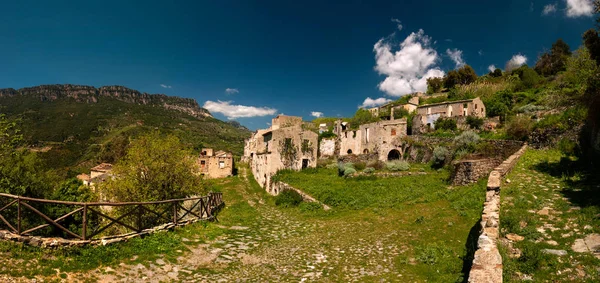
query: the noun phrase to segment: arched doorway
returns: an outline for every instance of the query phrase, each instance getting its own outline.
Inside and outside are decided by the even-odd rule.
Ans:
[[[400,152],[398,150],[394,149],[392,150],[388,153],[388,160],[399,160],[400,158]]]
[[[352,154],[352,150],[350,149],[348,149],[347,152],[347,154]]]
[[[369,152],[369,150],[368,149],[364,149],[363,154],[368,154]]]

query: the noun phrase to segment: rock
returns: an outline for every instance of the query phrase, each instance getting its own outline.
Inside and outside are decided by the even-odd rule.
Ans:
[[[538,211],[537,212],[538,215],[547,215],[545,216],[549,215],[549,210],[551,210],[550,208],[546,207],[544,207],[544,208]]]
[[[586,245],[589,250],[593,252],[597,252],[600,251],[600,234],[590,234],[586,236],[584,240]]]
[[[524,240],[524,237],[516,234],[514,234],[510,233],[512,234],[508,234],[507,233],[506,238],[514,242],[518,242]]]
[[[563,250],[547,249],[543,249],[543,252],[547,254],[551,254],[559,256],[563,256],[567,255],[567,251]]]
[[[249,227],[239,226],[232,226],[228,229],[235,230],[245,230],[249,229]]]
[[[558,244],[559,243],[553,240],[548,240],[550,241],[546,241],[546,243],[553,246],[557,246]]]
[[[581,253],[585,252],[589,252],[589,250],[586,245],[585,241],[582,239],[576,239],[574,243],[571,247],[575,252]]]
[[[155,262],[159,265],[165,265],[165,261],[164,260],[159,258],[159,260],[158,258]]]

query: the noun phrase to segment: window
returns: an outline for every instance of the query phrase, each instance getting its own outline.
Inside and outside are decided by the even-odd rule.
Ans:
[[[219,167],[220,169],[225,168],[225,162],[223,161],[219,161]]]
[[[206,162],[207,161],[203,160],[201,162],[201,169],[204,169],[206,164]]]
[[[477,110],[477,104],[474,104],[474,109]]]
[[[391,136],[396,136],[396,129],[394,128],[392,129],[391,130]]]

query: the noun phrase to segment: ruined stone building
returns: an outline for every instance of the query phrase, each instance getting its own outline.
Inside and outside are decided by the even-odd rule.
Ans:
[[[403,104],[397,105],[393,102],[388,103],[380,106],[368,109],[374,117],[379,117],[379,115],[383,110],[387,111],[391,111],[390,116],[393,116],[394,111],[396,111],[400,109],[404,109],[410,113],[414,112],[418,108],[419,102],[419,97],[420,97],[417,93],[417,95],[410,98],[407,103]]]
[[[245,143],[243,160],[247,161],[250,165],[253,174],[257,182],[271,194],[278,194],[279,192],[275,189],[271,189],[271,177],[278,171],[283,169],[300,170],[304,168],[316,167],[317,163],[318,138],[318,134],[303,127],[302,118],[291,116],[279,115],[272,119],[272,123],[269,129],[258,130]]]
[[[338,137],[334,139],[322,139],[320,147],[322,157],[333,156],[343,156],[353,154],[377,154],[379,159],[383,161],[391,159],[399,159],[400,154],[396,141],[407,135],[407,122],[405,118],[399,119],[393,119],[393,115],[390,120],[386,120],[362,125],[356,130],[350,129],[348,123],[338,120],[334,126],[334,132]]]
[[[102,163],[90,169],[90,175],[84,173],[77,176],[78,179],[82,181],[84,185],[94,188],[96,184],[103,182],[110,177],[112,177],[112,169],[113,165],[109,163]]]
[[[200,172],[200,174],[207,178],[222,178],[234,175],[233,174],[234,162],[232,153],[220,150],[216,152],[213,152],[213,149],[207,148],[203,148],[197,161]]]
[[[486,113],[485,106],[479,98],[465,100],[453,101],[423,105],[422,105],[417,108],[417,114],[412,122],[412,134],[417,134],[426,132],[434,129],[434,122],[440,118],[451,118],[457,120],[458,123],[463,123],[467,116],[472,116],[480,118],[486,118]]]

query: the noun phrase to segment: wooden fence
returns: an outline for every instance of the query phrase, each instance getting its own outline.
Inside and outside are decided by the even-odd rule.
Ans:
[[[47,235],[56,236],[57,233],[64,237],[83,240],[90,240],[101,235],[112,235],[107,229],[112,228],[112,231],[140,232],[158,225],[169,223],[177,224],[182,221],[187,221],[191,219],[213,219],[215,211],[223,204],[222,193],[210,193],[206,196],[150,202],[93,202],[87,203],[30,198],[8,194],[0,193],[0,227],[22,236]]]

